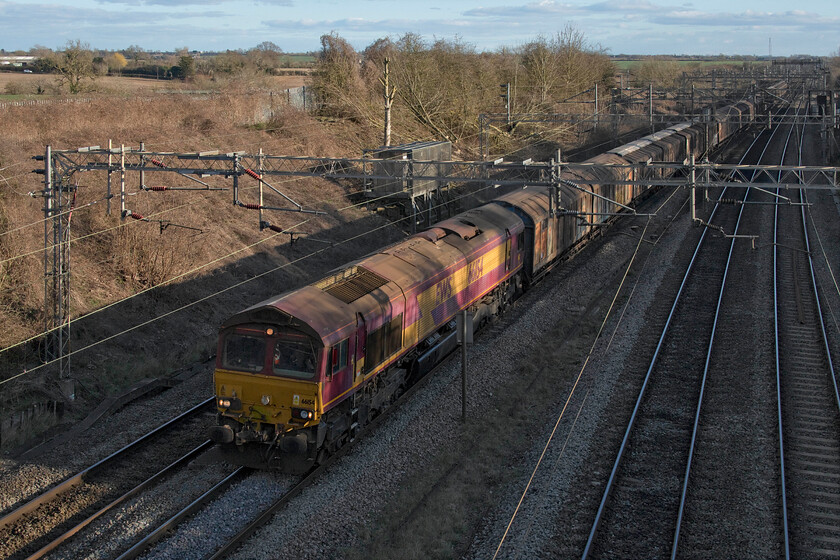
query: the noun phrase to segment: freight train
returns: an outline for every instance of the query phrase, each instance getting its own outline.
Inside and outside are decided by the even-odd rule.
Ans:
[[[650,188],[619,182],[661,177],[663,170],[595,166],[563,175],[552,210],[547,187],[526,187],[440,222],[419,233],[344,266],[312,284],[278,295],[232,316],[220,327],[214,383],[219,420],[209,435],[229,461],[302,473],[353,439],[365,425],[456,347],[454,316],[466,308],[476,327],[499,313],[540,278],[566,253],[585,242],[592,232],[620,210],[612,201],[629,206]],[[655,161],[683,161],[691,154],[700,157],[755,119],[754,104],[744,101],[718,110],[716,119],[681,123],[589,159],[591,163],[622,164]]]

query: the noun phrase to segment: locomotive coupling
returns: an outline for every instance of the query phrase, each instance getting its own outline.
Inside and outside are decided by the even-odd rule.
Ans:
[[[305,455],[307,451],[308,441],[305,434],[296,434],[295,436],[287,435],[279,439],[279,447],[281,452],[291,454]]]
[[[234,433],[232,429],[229,425],[218,425],[210,428],[209,433],[209,437],[214,443],[223,444],[232,443],[234,440]]]

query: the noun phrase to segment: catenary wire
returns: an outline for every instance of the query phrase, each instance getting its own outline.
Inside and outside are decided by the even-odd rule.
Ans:
[[[365,232],[334,243],[329,247],[319,249],[292,261],[285,263],[221,290],[139,324],[109,336],[91,344],[67,354],[64,358],[71,356],[130,332],[216,296],[256,279],[321,253],[327,250],[389,227],[393,227],[395,223],[387,223]],[[79,320],[83,319],[158,288],[198,271],[235,254],[271,239],[281,234],[275,233],[247,247],[238,250],[188,271],[170,279],[95,310],[82,317],[70,320],[62,325],[46,331],[0,350],[1,354],[34,340]],[[58,358],[27,369],[16,375],[0,381],[1,385],[27,374],[32,373],[56,362],[63,358]],[[407,216],[397,221],[405,221],[411,217]],[[308,219],[300,223],[307,223]],[[484,189],[493,187],[489,186]]]
[[[524,489],[508,524],[494,554],[493,559],[498,556],[519,511],[555,434],[570,402],[576,390],[581,377],[589,362],[600,339],[607,322],[611,316],[613,309],[639,251],[652,217],[647,219],[644,229],[641,233],[634,253],[617,288],[612,301],[574,383],[551,433]],[[646,267],[650,256],[650,252],[643,261],[641,270],[634,284],[633,291],[640,280],[643,272]],[[677,192],[676,190],[654,211],[654,215],[658,215],[664,207]],[[609,347],[624,315],[623,309],[607,347]],[[580,408],[582,408],[589,393],[588,389]],[[624,305],[624,310],[629,305],[630,297]],[[571,436],[571,431],[575,428],[573,423],[567,438]],[[672,218],[667,227],[674,223]],[[687,200],[682,206],[686,206]]]
[[[635,251],[626,268],[622,279],[617,288],[598,331],[578,373],[552,430],[535,465],[499,543],[492,558],[495,560],[498,556],[516,517],[534,480],[561,422],[565,416],[566,411],[585,371],[594,353],[598,343],[615,306],[619,295],[626,281],[632,266],[639,253],[644,237],[652,218],[649,216],[639,238]]]

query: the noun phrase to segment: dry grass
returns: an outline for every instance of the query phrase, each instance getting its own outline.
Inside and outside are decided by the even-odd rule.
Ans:
[[[162,232],[160,222],[120,221],[118,201],[112,201],[113,214],[105,215],[105,202],[83,207],[106,196],[106,173],[77,173],[71,180],[78,185],[77,207],[71,219],[70,313],[79,320],[71,326],[71,349],[79,349],[158,317],[163,319],[72,356],[73,374],[80,382],[81,406],[146,375],[163,375],[197,357],[214,351],[216,329],[225,317],[245,307],[307,281],[336,265],[368,252],[401,234],[394,227],[333,248],[305,239],[289,247],[287,235],[271,237],[270,231],[259,232],[256,212],[232,206],[229,192],[141,192],[137,174],[128,173],[128,209],[168,225]],[[134,98],[95,97],[89,102],[0,109],[0,243],[0,348],[10,345],[43,331],[43,200],[26,194],[43,190],[43,177],[30,172],[43,164],[31,160],[48,146],[59,149],[114,143],[136,146],[143,140],[148,150],[185,152],[212,150],[294,155],[357,156],[379,138],[341,124],[324,125],[307,115],[290,109],[279,112],[266,124],[266,97],[228,88],[219,93],[201,98],[178,95],[139,96]],[[336,212],[348,203],[342,186],[319,179],[277,179],[271,182],[305,206],[325,210],[329,214],[303,222],[299,214],[275,213],[268,217],[273,223],[307,233],[317,238],[339,242],[382,226],[383,221],[358,209]],[[43,370],[4,386],[5,403],[23,403],[34,386],[44,386],[40,394],[57,394],[51,376]],[[38,364],[37,343],[0,355],[0,370],[13,374]],[[165,173],[147,174],[147,185],[196,186],[188,180]],[[173,314],[179,308],[282,265],[281,270]],[[254,182],[243,181],[242,200],[255,202]],[[94,311],[154,286],[153,290],[100,313]],[[231,187],[229,179],[211,178],[212,186]]]
[[[175,80],[159,80],[135,77],[111,76],[103,76],[95,79],[88,87],[94,92],[101,94],[150,94],[162,91],[205,89],[218,90],[231,84],[225,82],[202,79],[193,83],[186,83]],[[40,86],[44,94],[59,95],[62,94],[54,88],[58,77],[50,74],[28,74],[16,72],[0,72],[0,101],[3,94],[36,95]],[[282,76],[267,76],[260,78],[258,86],[277,91],[308,84],[309,76],[285,75]],[[240,85],[255,85],[252,80],[245,81],[239,80]]]

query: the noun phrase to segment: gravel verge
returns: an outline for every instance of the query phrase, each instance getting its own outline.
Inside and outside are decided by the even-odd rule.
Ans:
[[[542,429],[523,461],[527,465],[536,465],[550,437],[551,441],[538,471],[522,501],[533,467],[507,486],[498,508],[487,516],[466,557],[471,558],[513,557],[562,558],[579,556],[603,490],[603,484],[613,463],[601,461],[593,463],[593,454],[604,448],[615,449],[603,429],[603,424],[624,425],[626,420],[614,422],[610,419],[622,414],[613,401],[614,393],[632,393],[633,380],[626,380],[627,365],[633,361],[638,338],[649,326],[646,321],[647,315],[656,302],[657,292],[692,227],[683,213],[676,222],[670,224],[649,253],[642,253],[636,271],[629,276],[620,301],[624,305],[612,314],[585,370],[580,385],[569,404],[570,418],[552,436],[553,424],[550,420]],[[654,231],[661,232],[671,214],[678,212],[676,206],[686,199],[677,195],[662,212],[663,216],[652,223]],[[557,418],[562,409],[557,405],[548,415],[549,419]]]

